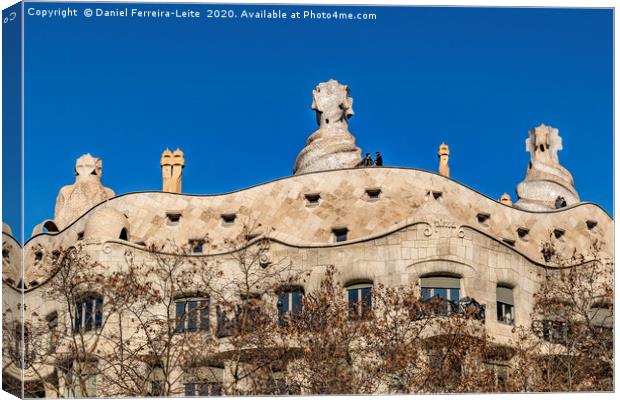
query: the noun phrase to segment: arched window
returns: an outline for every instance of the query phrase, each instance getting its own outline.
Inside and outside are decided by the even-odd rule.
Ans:
[[[508,324],[514,324],[514,303],[513,288],[503,285],[498,285],[496,289],[497,318],[498,321]]]
[[[302,287],[289,287],[279,292],[277,305],[278,309],[278,322],[280,326],[285,326],[289,318],[294,318],[300,314],[303,307],[302,298],[304,293]]]
[[[74,320],[74,333],[96,330],[100,329],[102,325],[103,315],[102,316],[103,308],[103,298],[101,295],[92,293],[85,296],[76,302]]]
[[[367,282],[365,283],[361,283],[350,285],[346,288],[348,297],[349,315],[353,318],[362,318],[366,316],[372,308],[372,283]]]
[[[209,299],[204,297],[193,297],[191,298],[180,298],[175,301],[176,315],[176,332],[195,332],[201,330],[209,330]]]

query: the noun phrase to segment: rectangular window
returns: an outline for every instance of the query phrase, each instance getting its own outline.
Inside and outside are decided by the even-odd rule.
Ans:
[[[236,214],[232,213],[228,214],[221,214],[222,221],[223,225],[233,225],[236,219]]]
[[[371,189],[366,189],[366,192],[368,200],[378,200],[380,197],[381,193],[381,189],[377,188],[373,188]]]
[[[203,252],[204,242],[204,240],[200,239],[192,239],[188,241],[190,242],[189,243],[192,254],[193,253],[199,254]]]
[[[355,318],[362,318],[368,315],[368,314],[372,308],[372,284],[366,283],[362,284],[352,285],[347,287],[347,291],[350,317]]]
[[[77,302],[76,301],[74,324],[74,332],[83,331],[88,331],[101,328],[102,324],[103,302],[103,297],[96,295],[90,295]]]
[[[182,214],[178,212],[168,212],[170,213],[166,213],[167,220],[167,224],[170,226],[174,226],[179,225]]]
[[[497,286],[496,292],[497,316],[497,320],[504,323],[509,324],[513,324],[514,320],[514,304],[513,289],[508,287],[502,286]]]
[[[300,288],[282,291],[278,297],[278,319],[280,326],[286,325],[287,319],[296,317],[301,313],[302,309],[302,300],[303,292]]]
[[[335,241],[336,242],[340,242],[347,241],[348,239],[348,229],[346,228],[334,228],[332,231],[334,235]]]
[[[448,277],[427,277],[421,279],[422,293],[422,299],[427,300],[436,296],[446,300],[457,301],[460,299],[460,278]]]
[[[176,301],[175,309],[176,315],[176,332],[195,332],[199,330],[209,330],[209,299],[181,299]]]
[[[196,390],[195,386],[197,386],[193,383],[186,383],[185,386],[185,396],[190,397],[195,396]]]
[[[445,276],[434,276],[421,278],[421,293],[423,300],[432,303],[432,314],[437,315],[446,315],[455,308],[455,304],[460,300],[460,278]]]
[[[192,382],[190,383],[185,383],[184,388],[186,397],[194,397],[201,396],[199,397],[216,396],[222,396],[221,384],[218,382]]]
[[[305,194],[306,204],[308,206],[315,206],[319,204],[320,198],[320,194],[316,193],[312,193],[310,194]]]

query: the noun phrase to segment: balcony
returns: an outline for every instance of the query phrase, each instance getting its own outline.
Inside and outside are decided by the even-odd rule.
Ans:
[[[439,296],[434,296],[425,300],[423,306],[414,311],[414,319],[422,319],[432,317],[443,317],[451,315],[455,315],[463,317],[467,317],[484,322],[485,320],[485,305],[478,303],[475,299],[468,297],[461,298],[457,301],[448,300]]]

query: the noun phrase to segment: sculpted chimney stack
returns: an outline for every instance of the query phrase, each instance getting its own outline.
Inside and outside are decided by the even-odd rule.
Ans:
[[[450,151],[448,145],[442,143],[439,147],[438,152],[439,162],[438,173],[443,176],[450,177],[450,168],[448,163],[449,159]]]
[[[354,115],[353,108],[353,100],[350,96],[349,86],[341,84],[335,80],[330,80],[317,85],[312,94],[312,109],[316,114],[316,118],[319,128],[307,140],[306,145],[297,156],[294,168],[294,174],[298,174],[317,171],[336,169],[352,168],[362,165],[361,149],[355,145],[355,139],[348,129],[348,120]]]
[[[167,148],[163,153],[160,161],[162,169],[162,191],[174,193],[182,193],[182,173],[185,163],[184,154],[178,147],[173,153]]]
[[[518,198],[514,205],[518,208],[533,211],[545,211],[555,209],[555,203],[559,196],[563,198],[567,205],[575,204],[580,201],[579,196],[574,186],[574,180],[569,171],[559,163],[558,152],[564,148],[558,129],[542,124],[528,131],[528,137],[525,142],[526,146],[526,151],[530,153],[530,158],[524,179],[516,188]]]

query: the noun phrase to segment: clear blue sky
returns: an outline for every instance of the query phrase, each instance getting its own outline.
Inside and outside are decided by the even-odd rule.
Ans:
[[[54,201],[61,186],[73,183],[74,160],[86,151],[103,159],[103,183],[119,194],[131,191],[161,190],[160,152],[180,146],[187,157],[182,189],[188,193],[216,193],[230,191],[291,174],[295,158],[317,125],[311,108],[311,92],[317,83],[333,78],[350,85],[356,113],[349,126],[363,152],[382,151],[386,165],[436,170],[438,145],[443,142],[450,144],[452,177],[496,199],[505,191],[515,197],[514,187],[523,179],[529,157],[524,144],[529,129],[543,122],[558,128],[565,144],[559,160],[573,175],[582,201],[596,202],[611,213],[613,205],[613,15],[611,10],[364,7],[362,11],[377,13],[377,21],[257,20],[208,20],[105,18],[46,19],[25,17],[25,73],[26,139],[25,234],[28,238],[34,225],[53,216]],[[238,6],[225,8],[254,10],[264,8],[294,11],[291,7]],[[322,6],[314,10],[349,10],[353,8]],[[179,5],[157,5],[152,8],[183,8]],[[80,12],[89,5],[73,4]],[[96,7],[123,8],[119,5],[100,5]],[[196,5],[192,9],[215,8]]]

